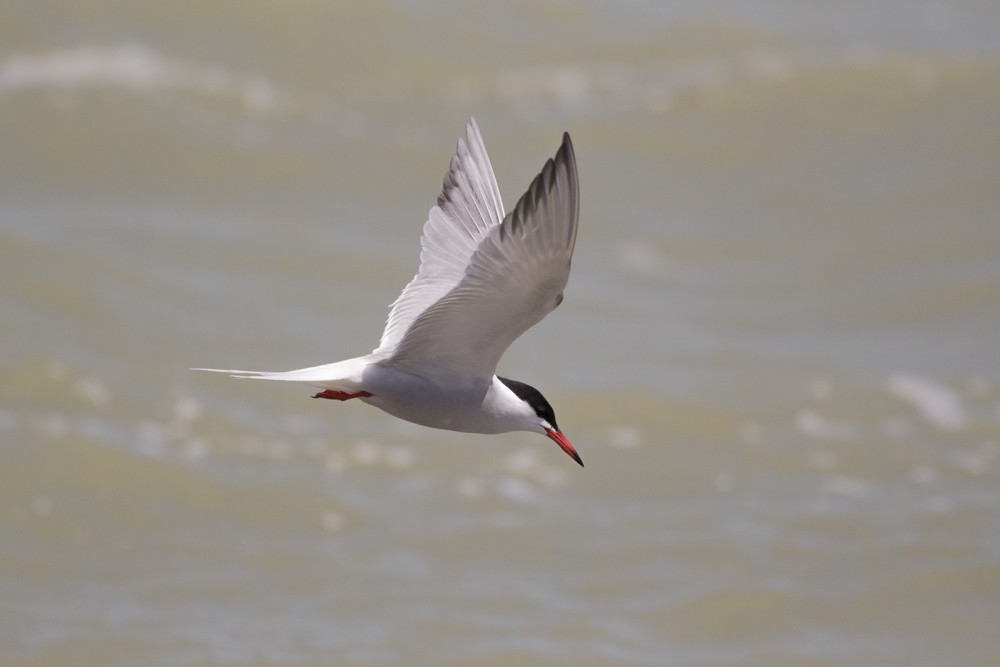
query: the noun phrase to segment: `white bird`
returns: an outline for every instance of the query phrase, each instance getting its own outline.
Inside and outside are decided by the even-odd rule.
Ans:
[[[219,369],[192,369],[229,373],[235,377],[300,382],[324,389],[313,397],[343,401],[356,398],[399,418],[425,426],[462,432],[492,434],[513,431],[532,431],[548,436],[582,466],[582,459],[558,427],[552,406],[535,387],[495,375],[498,361],[513,341],[562,303],[577,234],[579,190],[574,150],[567,132],[554,158],[549,159],[511,212],[505,214],[491,163],[475,120],[469,120],[466,140],[460,138],[437,200],[423,228],[420,270],[392,305],[379,346],[370,354],[334,363],[284,372],[263,372]]]

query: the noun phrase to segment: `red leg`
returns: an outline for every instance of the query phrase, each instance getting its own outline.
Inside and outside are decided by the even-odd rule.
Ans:
[[[314,395],[313,398],[322,398],[334,400],[345,401],[351,399],[362,397],[369,397],[373,395],[365,390],[354,394],[327,389]]]

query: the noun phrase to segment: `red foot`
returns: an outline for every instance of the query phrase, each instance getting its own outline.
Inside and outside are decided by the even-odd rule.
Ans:
[[[327,389],[314,395],[313,398],[322,398],[334,400],[345,401],[351,399],[362,397],[369,397],[373,395],[365,390],[357,393],[348,393]]]

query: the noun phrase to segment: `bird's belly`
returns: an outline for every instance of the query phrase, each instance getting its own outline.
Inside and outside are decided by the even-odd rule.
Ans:
[[[481,412],[486,390],[473,387],[445,387],[413,375],[398,373],[374,382],[365,381],[372,395],[361,400],[401,419],[424,426],[455,431],[485,433],[492,432],[482,423]]]

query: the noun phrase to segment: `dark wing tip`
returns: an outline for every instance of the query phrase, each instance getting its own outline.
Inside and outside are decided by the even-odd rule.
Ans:
[[[562,142],[555,156],[546,160],[542,169],[508,215],[501,230],[501,234],[508,232],[516,233],[530,213],[535,210],[550,192],[557,187],[559,181],[564,179],[570,194],[569,198],[572,208],[569,214],[574,222],[569,226],[570,236],[570,252],[575,244],[576,226],[576,219],[579,206],[579,188],[575,154],[571,138],[568,132],[564,132]]]
[[[572,141],[570,135],[568,131],[564,131],[560,151],[566,150],[575,163],[575,157],[573,157],[573,146]]]

